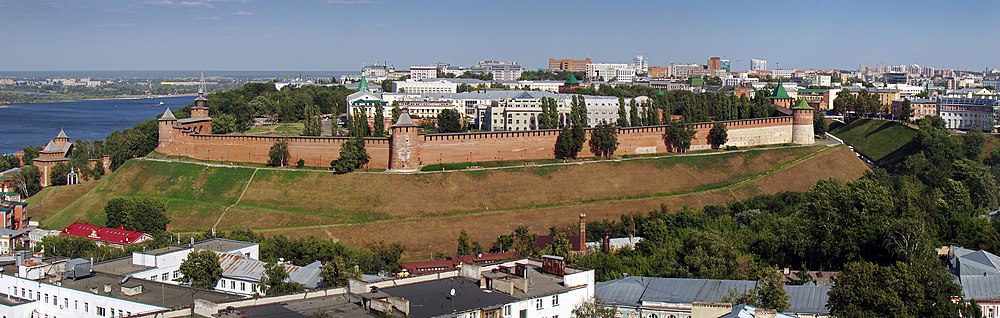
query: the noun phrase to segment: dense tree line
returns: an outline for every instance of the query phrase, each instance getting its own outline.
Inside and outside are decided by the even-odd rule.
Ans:
[[[834,101],[833,108],[834,112],[842,114],[851,113],[857,116],[872,116],[881,113],[885,111],[878,95],[871,93],[867,90],[862,90],[856,94],[852,94],[851,91],[845,88],[838,92],[837,97]]]
[[[356,91],[339,85],[333,86],[321,86],[309,85],[296,88],[289,86],[284,87],[281,91],[276,90],[273,83],[248,83],[243,86],[211,94],[207,96],[211,117],[226,115],[231,116],[235,119],[235,132],[243,132],[249,129],[253,123],[253,118],[268,115],[276,115],[284,122],[298,122],[322,114],[338,114],[345,113],[347,108],[346,97]],[[318,113],[314,110],[307,112],[307,108],[313,106],[318,107]]]
[[[697,122],[730,120],[768,117],[774,112],[774,108],[768,99],[769,93],[765,91],[760,91],[755,94],[755,98],[738,97],[730,93],[699,93],[683,90],[676,90],[664,91],[642,85],[618,85],[613,87],[604,83],[597,88],[580,87],[573,90],[574,94],[606,96],[617,96],[627,98],[646,96],[650,98],[652,107],[646,107],[650,114],[641,114],[645,118],[660,118],[654,115],[657,109],[664,109],[664,117],[670,114],[683,116],[688,122]]]
[[[1000,206],[1000,186],[1000,149],[984,156],[984,135],[972,133],[957,139],[935,126],[933,120],[922,122],[918,138],[919,150],[898,164],[871,172],[855,181],[822,180],[812,189],[803,193],[789,192],[760,196],[722,206],[708,206],[698,210],[687,208],[672,213],[665,207],[645,215],[622,215],[620,219],[591,222],[587,227],[589,241],[598,241],[606,229],[615,237],[635,235],[646,238],[633,249],[624,249],[612,254],[595,253],[572,258],[575,264],[596,269],[598,281],[619,278],[622,274],[667,277],[686,277],[732,279],[760,279],[760,273],[774,267],[841,272],[831,295],[832,312],[841,316],[884,316],[894,312],[908,316],[953,317],[959,310],[972,310],[965,304],[952,304],[949,297],[962,296],[942,262],[935,257],[934,247],[951,244],[1000,253],[1000,221],[987,217]],[[898,292],[884,293],[884,286],[898,286]]]

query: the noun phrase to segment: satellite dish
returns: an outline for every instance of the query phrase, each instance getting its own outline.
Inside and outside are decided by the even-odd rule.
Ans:
[[[455,296],[456,295],[456,291],[453,287],[451,290],[450,288],[450,294],[451,296]]]

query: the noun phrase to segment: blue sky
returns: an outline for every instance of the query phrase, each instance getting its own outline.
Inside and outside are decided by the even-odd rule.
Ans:
[[[352,70],[372,61],[385,61],[398,67],[442,61],[458,65],[470,65],[481,59],[517,60],[527,68],[546,67],[547,58],[581,58],[589,56],[599,62],[629,62],[637,54],[645,55],[653,66],[687,62],[702,63],[713,54],[732,60],[735,69],[746,69],[750,58],[765,58],[773,69],[777,63],[784,68],[856,68],[860,63],[915,64],[978,70],[998,66],[1000,2],[983,0],[955,1],[601,1],[495,0],[491,1],[377,0],[78,0],[74,1],[0,0],[0,71],[89,70]]]

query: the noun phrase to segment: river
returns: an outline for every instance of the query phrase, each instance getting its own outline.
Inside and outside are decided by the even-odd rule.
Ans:
[[[166,107],[176,110],[193,102],[194,96],[123,100],[91,100],[64,102],[0,105],[0,154],[16,152],[26,146],[44,146],[49,140],[57,135],[60,129],[64,129],[71,141],[79,139],[88,140],[102,140],[113,131],[131,127],[140,122],[154,118],[163,113]],[[162,101],[164,106],[156,106]]]

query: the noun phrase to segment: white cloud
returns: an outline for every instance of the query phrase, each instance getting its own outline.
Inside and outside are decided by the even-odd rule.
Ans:
[[[246,11],[237,11],[233,13],[232,14],[232,15],[239,16],[254,16],[255,14],[254,12]]]

